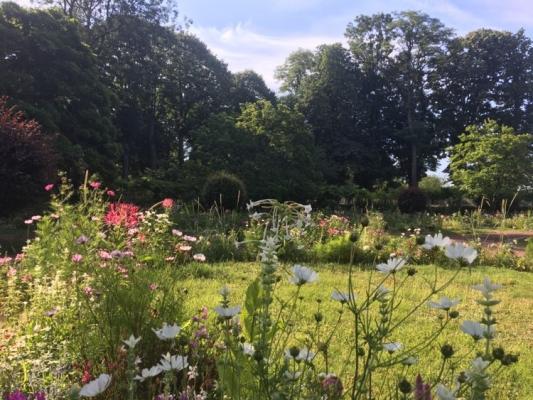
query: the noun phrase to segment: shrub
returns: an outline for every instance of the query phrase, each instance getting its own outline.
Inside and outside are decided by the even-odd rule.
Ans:
[[[206,207],[217,205],[222,208],[229,209],[236,209],[241,208],[246,202],[247,195],[244,183],[235,175],[224,172],[219,172],[208,177],[202,191],[202,199]]]
[[[22,113],[7,105],[7,97],[0,97],[0,181],[3,187],[0,191],[0,213],[9,213],[35,199],[35,195],[42,193],[42,189],[54,172],[55,157],[51,147],[49,138],[43,135],[39,123],[34,120],[27,120]]]
[[[401,192],[398,197],[398,207],[402,213],[410,213],[421,212],[426,209],[427,201],[426,195],[419,188],[413,187],[409,187]]]

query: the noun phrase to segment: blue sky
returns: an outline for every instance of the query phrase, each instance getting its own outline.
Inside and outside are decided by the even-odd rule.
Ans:
[[[343,34],[347,24],[360,14],[371,14],[382,11],[416,10],[425,12],[440,19],[460,35],[481,27],[515,31],[523,27],[529,36],[533,36],[533,0],[361,0],[182,0],[178,0],[181,15],[192,19],[193,23],[190,30],[202,39],[218,57],[224,60],[232,71],[252,69],[260,73],[271,88],[278,89],[279,83],[274,80],[273,74],[275,67],[283,62],[287,55],[298,48],[312,49],[321,43],[344,42]]]

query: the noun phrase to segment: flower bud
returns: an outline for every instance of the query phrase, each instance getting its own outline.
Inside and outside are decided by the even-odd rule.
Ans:
[[[357,232],[353,231],[354,232],[351,232],[349,240],[353,243],[357,242],[359,238],[359,234]]]
[[[320,323],[323,319],[323,314],[319,312],[318,312],[314,314],[314,318],[317,323]]]
[[[408,276],[414,276],[417,272],[417,270],[415,268],[411,267],[407,269],[407,272]]]
[[[501,360],[504,358],[505,354],[504,349],[500,347],[498,347],[493,349],[492,354],[494,358],[494,359]]]
[[[362,227],[367,227],[369,224],[369,220],[367,216],[366,215],[362,215],[360,219],[360,223]]]
[[[295,358],[299,355],[300,351],[299,347],[293,346],[289,348],[289,355],[290,353],[291,357]]]
[[[455,310],[451,311],[450,310],[449,314],[448,314],[451,319],[454,319],[458,317],[459,316],[459,312]]]
[[[398,387],[401,393],[406,394],[407,394],[411,393],[413,389],[411,383],[404,378],[399,382]]]
[[[454,353],[454,350],[452,346],[448,344],[446,344],[442,346],[440,351],[444,359],[447,359],[452,357]]]

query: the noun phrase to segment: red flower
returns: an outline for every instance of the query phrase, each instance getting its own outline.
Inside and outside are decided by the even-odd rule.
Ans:
[[[174,201],[170,198],[165,198],[161,203],[163,207],[168,209],[173,207],[174,203]]]
[[[105,223],[108,225],[120,226],[124,226],[128,228],[134,228],[138,223],[138,217],[139,207],[133,204],[129,203],[113,203],[109,205],[107,213],[105,217]]]

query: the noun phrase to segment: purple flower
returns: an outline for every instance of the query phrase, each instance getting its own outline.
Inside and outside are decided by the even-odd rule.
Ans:
[[[34,395],[34,400],[46,400],[46,396],[44,392],[40,391],[41,392],[36,392]]]
[[[7,395],[7,400],[27,400],[27,396],[22,392],[18,390],[16,391],[11,393]]]
[[[87,236],[83,235],[82,235],[80,236],[76,239],[76,243],[81,245],[82,244],[88,243],[89,239]]]

